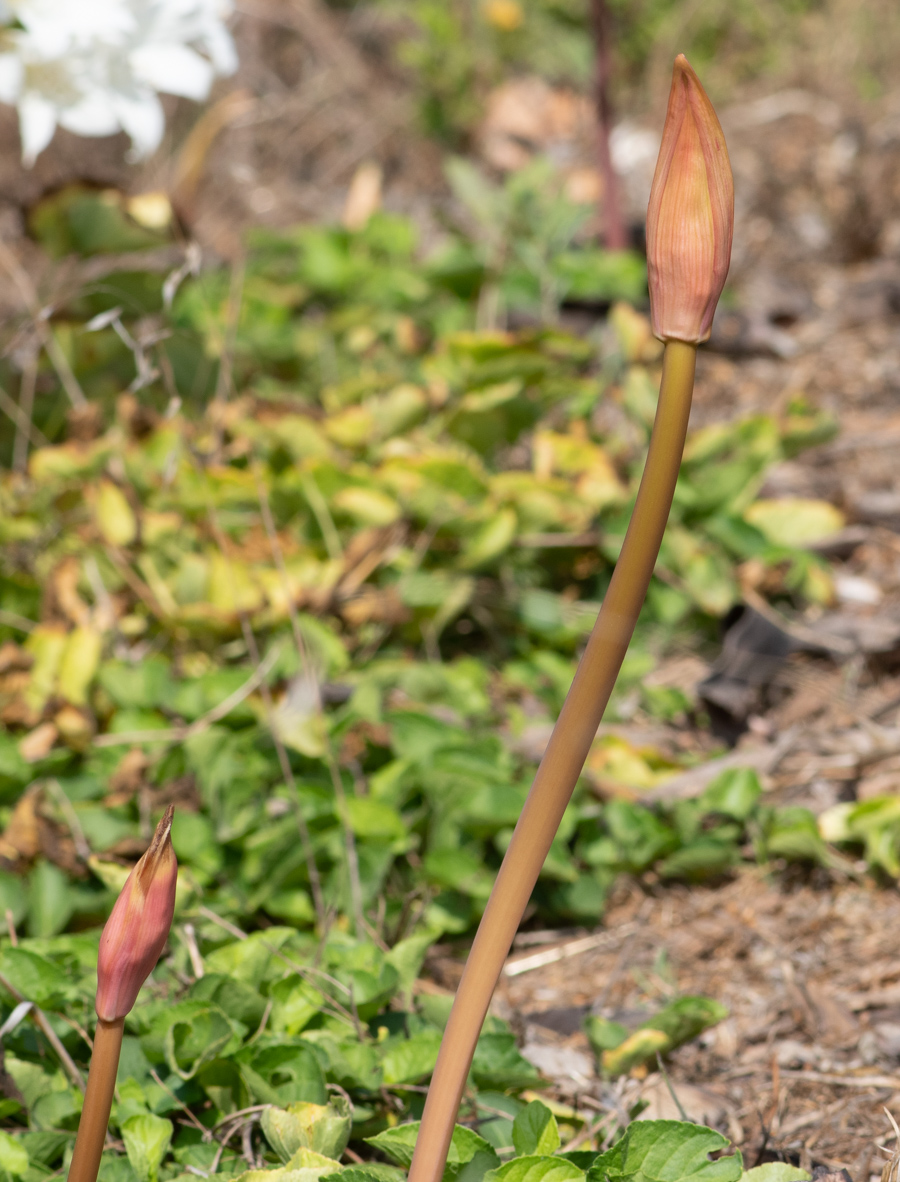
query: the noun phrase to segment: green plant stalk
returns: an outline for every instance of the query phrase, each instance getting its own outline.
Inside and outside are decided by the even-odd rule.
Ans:
[[[452,1008],[426,1102],[408,1182],[441,1182],[452,1133],[479,1034],[511,944],[594,739],[629,644],[648,589],[669,514],[684,447],[691,404],[697,345],[671,340],[666,344],[659,400],[644,473],[621,553],[599,614],[506,853],[474,941]]]
[[[124,1017],[111,1021],[98,1020],[95,1035],[86,1091],[73,1154],[67,1182],[96,1182],[109,1121],[124,1030]]]

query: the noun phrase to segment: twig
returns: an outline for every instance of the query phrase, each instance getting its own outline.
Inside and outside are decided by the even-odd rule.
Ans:
[[[808,1126],[824,1120],[836,1112],[845,1108],[848,1101],[843,1097],[823,1108],[817,1108],[812,1111],[798,1116],[789,1121],[783,1123],[780,1127],[779,1134],[782,1139],[786,1138]]]
[[[252,1043],[261,1036],[264,1032],[273,1008],[274,1008],[274,1002],[272,998],[268,998],[261,1018],[258,1027],[247,1043]]]
[[[846,1075],[805,1070],[782,1070],[781,1074],[786,1077],[814,1082],[827,1083],[850,1088],[890,1088],[896,1090],[900,1089],[900,1078],[883,1075],[860,1076]]]
[[[659,1072],[664,1081],[670,1096],[674,1103],[680,1116],[682,1121],[686,1123],[693,1123],[688,1116],[672,1084],[671,1080],[662,1060],[660,1053],[657,1051],[655,1055]]]
[[[77,855],[82,862],[87,863],[93,854],[73,805],[59,783],[54,779],[46,781],[46,788],[53,797],[64,817],[73,839]]]
[[[0,387],[0,408],[16,426],[16,440],[18,440],[20,429],[35,446],[41,447],[49,445],[49,441],[37,427],[26,418],[22,408]],[[16,470],[24,470],[24,467]]]
[[[625,936],[629,936],[638,929],[637,923],[630,923],[621,926],[614,931],[606,931],[572,940],[508,962],[504,969],[504,976],[511,977],[519,975],[571,957],[577,956],[615,942]]]
[[[51,327],[48,322],[48,310],[41,308],[36,291],[29,277],[13,254],[4,243],[0,240],[0,263],[12,278],[32,318],[35,328],[61,383],[73,406],[80,407],[87,405],[87,400]]]
[[[70,1016],[65,1013],[58,1011],[54,1011],[55,1016],[72,1028],[82,1039],[90,1051],[93,1052],[93,1045],[94,1041],[84,1027],[78,1022]]]
[[[580,1132],[560,1149],[560,1153],[570,1152],[586,1141],[592,1140],[609,1119],[609,1112],[605,1111],[602,1115],[595,1119],[590,1125],[586,1125]]]
[[[251,1119],[244,1123],[241,1131],[242,1147],[242,1153],[251,1171],[256,1165],[255,1155],[253,1151],[252,1138],[254,1120]]]
[[[58,1056],[66,1072],[74,1084],[83,1092],[85,1091],[85,1081],[78,1067],[74,1062],[51,1025],[47,1016],[36,1004],[31,1003],[32,1007],[31,1011],[36,1023],[51,1045]],[[27,1000],[18,992],[4,976],[0,974],[0,984],[13,998],[18,1004]]]
[[[247,933],[246,933],[226,919],[205,906],[201,904],[198,908],[199,913],[212,922],[216,924],[236,938],[243,941],[249,938]]]
[[[274,666],[281,652],[281,646],[275,644],[265,660],[241,686],[206,714],[188,726],[106,734],[98,736],[92,742],[96,747],[106,747],[154,742],[183,742],[206,730],[226,716],[257,689]]]
[[[201,954],[197,943],[195,930],[192,924],[186,922],[180,932],[188,953],[194,975],[197,980],[202,979],[205,974],[205,970]]]
[[[169,622],[169,615],[162,606],[150,587],[135,573],[129,564],[115,546],[106,546],[105,553],[118,572],[128,584],[134,594],[148,607],[151,612],[160,622],[165,624]]]
[[[228,1124],[232,1123],[252,1114],[259,1113],[271,1107],[271,1104],[266,1103],[251,1106],[229,1114],[224,1117],[213,1125],[213,1129],[218,1129]]]
[[[192,1125],[201,1132],[203,1141],[207,1141],[211,1140],[212,1133],[207,1127],[202,1125],[188,1107],[184,1104],[159,1075],[155,1068],[151,1068],[150,1074],[157,1084],[171,1097],[187,1116]]]
[[[15,924],[15,920],[11,908],[5,908],[5,919],[11,944],[14,948],[18,946],[18,939]]]
[[[31,350],[21,374],[13,450],[13,470],[23,472],[27,469],[28,451],[28,444],[35,434],[32,423],[37,374],[37,356]]]

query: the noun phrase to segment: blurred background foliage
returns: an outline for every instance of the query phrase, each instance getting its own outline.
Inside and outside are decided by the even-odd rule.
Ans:
[[[893,54],[900,39],[900,21],[895,6],[873,0],[860,6],[841,0],[704,0],[699,4],[678,0],[607,0],[612,42],[612,94],[623,109],[638,113],[665,96],[674,51],[687,55],[716,102],[734,101],[739,89],[764,79],[769,87],[837,79],[839,90],[866,99],[877,98],[891,85]],[[526,72],[581,91],[589,91],[594,74],[591,0],[454,0],[445,4],[427,0],[376,0],[375,6],[398,22],[398,60],[413,73],[423,128],[453,148],[466,144],[481,116],[485,93],[511,75]]]

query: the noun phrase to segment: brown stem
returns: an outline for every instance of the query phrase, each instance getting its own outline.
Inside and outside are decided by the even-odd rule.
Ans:
[[[671,340],[666,346],[659,401],[645,468],[622,550],[598,617],[505,856],[475,938],[452,1008],[426,1102],[408,1182],[440,1182],[465,1082],[489,1003],[516,931],[596,733],[631,638],[652,575],[668,517],[681,460],[690,410],[696,353],[695,346]]]
[[[612,37],[607,0],[591,0],[591,15],[595,52],[594,92],[597,123],[597,147],[599,168],[603,184],[604,243],[608,250],[624,250],[628,245],[628,235],[622,209],[621,185],[612,161],[610,143],[613,121],[613,114],[609,91],[611,71],[611,53]]]
[[[110,1115],[124,1028],[124,1017],[110,1022],[99,1019],[96,1029],[85,1097],[67,1182],[96,1182]]]

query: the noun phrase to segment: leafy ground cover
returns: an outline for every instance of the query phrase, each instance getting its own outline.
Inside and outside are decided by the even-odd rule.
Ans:
[[[46,329],[23,325],[19,348],[31,344],[34,409],[28,469],[3,475],[0,574],[0,785],[3,789],[0,893],[10,932],[0,951],[5,1056],[3,1169],[30,1182],[62,1169],[77,1123],[90,1028],[98,927],[161,809],[174,801],[181,890],[171,951],[129,1022],[112,1127],[118,1153],[105,1156],[103,1178],[118,1182],[276,1167],[286,1182],[310,1182],[334,1169],[350,1137],[351,1172],[394,1178],[375,1152],[402,1168],[437,1049],[449,999],[417,984],[424,955],[436,939],[472,931],[534,772],[532,735],[555,717],[621,544],[655,401],[658,353],[643,316],[619,297],[634,296],[635,262],[555,249],[530,270],[521,256],[501,268],[479,242],[451,235],[441,252],[422,259],[407,222],[378,214],[359,233],[322,227],[257,237],[234,270],[151,272],[140,267],[76,284]],[[765,570],[771,593],[803,602],[828,595],[829,572],[787,530],[784,504],[755,499],[770,464],[831,433],[833,423],[796,401],[783,416],[761,415],[692,434],[660,565],[612,710],[679,720],[697,708],[685,690],[643,684],[657,657],[689,628],[702,639],[739,594],[741,563]],[[729,773],[694,800],[652,810],[634,799],[634,784],[652,786],[689,763],[607,737],[599,742],[543,872],[533,909],[540,923],[597,922],[616,876],[647,872],[682,880],[723,874],[746,858],[832,859],[810,812],[765,806],[753,773]],[[599,1165],[593,1150],[555,1152],[576,1139],[611,1147],[633,1114],[616,1107],[595,1128],[574,1108],[552,1114],[530,1095],[542,1082],[504,1022],[491,1018],[479,1045],[464,1119],[449,1176],[650,1176],[674,1182],[697,1172],[740,1178],[740,1158],[706,1159],[725,1139],[678,1149],[684,1130],[659,1132],[660,1166],[644,1170],[643,1132],[629,1132]],[[51,251],[89,256],[166,246],[126,216],[120,198],[73,191],[38,209],[32,226]],[[636,1030],[590,1027],[595,1049],[610,1079],[717,1020],[716,1008],[685,1002]],[[559,299],[578,269],[579,296],[612,303],[607,320],[588,338],[547,327],[483,329],[485,289],[522,311],[540,304],[547,274]],[[5,437],[11,457],[21,456],[25,425]],[[51,331],[56,347],[37,355],[34,331]],[[68,410],[61,376],[88,400]]]

